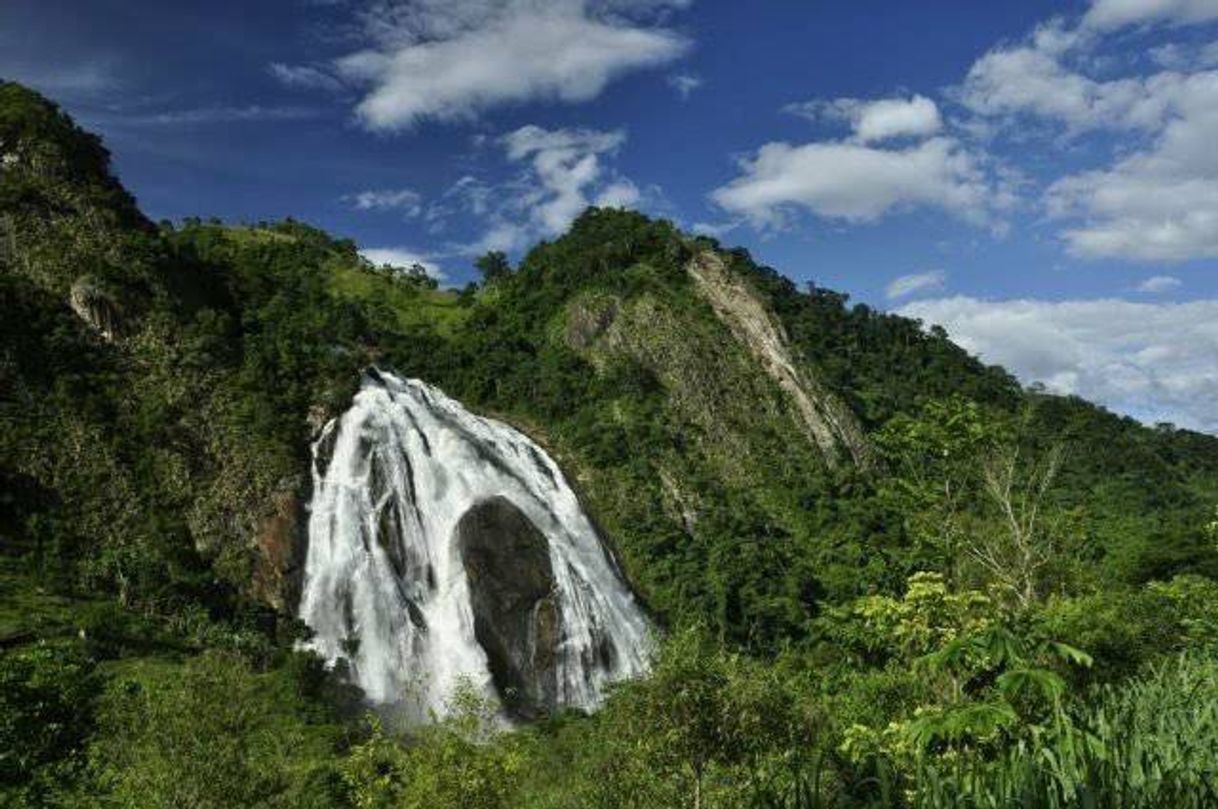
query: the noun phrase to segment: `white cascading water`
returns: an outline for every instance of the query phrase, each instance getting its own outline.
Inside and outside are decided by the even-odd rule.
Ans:
[[[560,623],[555,667],[557,706],[594,709],[608,683],[644,673],[651,646],[649,625],[576,496],[551,458],[527,437],[503,423],[474,415],[433,387],[381,371],[369,371],[350,409],[327,425],[313,448],[313,484],[300,616],[316,633],[308,645],[332,664],[346,658],[351,677],[371,702],[396,707],[416,718],[445,714],[445,702],[460,681],[472,683],[490,696],[495,693],[487,655],[476,639],[469,581],[454,536],[457,522],[475,505],[500,496],[520,510],[547,541]],[[393,528],[396,559],[391,559],[382,539],[386,519]]]

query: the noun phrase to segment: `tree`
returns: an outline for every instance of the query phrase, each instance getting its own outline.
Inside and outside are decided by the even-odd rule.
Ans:
[[[482,275],[485,283],[489,285],[511,274],[512,270],[505,254],[501,251],[491,251],[476,259],[475,265]]]
[[[1027,608],[1040,594],[1047,570],[1057,558],[1058,526],[1047,514],[1048,495],[1061,468],[1064,452],[1056,443],[1038,455],[1026,447],[1036,437],[1028,435],[1026,421],[1019,429],[986,413],[975,403],[960,397],[928,402],[917,416],[895,416],[878,434],[877,443],[893,474],[881,484],[881,494],[892,508],[902,515],[916,548],[944,571],[950,586],[958,586],[971,561],[989,581],[995,583],[1021,608]]]
[[[1017,445],[1009,444],[993,450],[982,463],[983,491],[999,515],[998,526],[972,534],[967,543],[967,552],[1002,589],[1011,594],[1019,608],[1028,608],[1039,596],[1043,572],[1057,554],[1055,526],[1045,520],[1044,510],[1046,497],[1061,466],[1063,451],[1061,446],[1053,446],[1040,458],[1025,462]]]
[[[368,720],[371,731],[368,739],[354,748],[341,766],[341,778],[351,804],[362,809],[379,807],[409,809],[494,809],[516,805],[516,790],[523,759],[518,742],[503,731],[496,714],[498,707],[470,682],[461,682],[448,701],[449,715],[444,720],[417,730],[408,741],[387,733],[378,717],[370,714]]]
[[[804,712],[800,700],[772,665],[758,664],[711,643],[700,628],[688,628],[671,637],[662,650],[649,678],[624,685],[612,697],[606,712],[611,734],[642,753],[649,769],[659,769],[687,781],[693,809],[704,807],[707,775],[713,768],[736,769],[734,780],[746,782],[764,770],[763,760],[773,752],[807,749],[818,728],[814,717]]]
[[[414,262],[404,269],[403,274],[404,279],[410,283],[419,287],[427,289],[436,289],[438,285],[437,281],[423,264],[418,262]]]
[[[106,804],[118,807],[176,806],[209,807],[246,806],[325,806],[333,803],[323,787],[328,767],[326,759],[335,739],[327,729],[309,727],[296,712],[297,703],[273,677],[253,673],[242,659],[230,653],[209,651],[180,666],[150,666],[114,681],[103,698],[98,715],[99,733],[88,751],[96,788],[105,793]]]
[[[910,698],[901,713],[886,726],[869,720],[849,727],[845,733],[841,751],[856,762],[878,757],[897,763],[902,771],[913,772],[920,762],[950,752],[949,760],[964,760],[973,755],[989,756],[1011,739],[1035,740],[1047,733],[1073,735],[1064,699],[1069,683],[1062,673],[1092,666],[1089,654],[1053,639],[1042,630],[1013,620],[980,590],[950,591],[939,574],[919,573],[910,577],[906,594],[901,599],[879,595],[862,597],[849,606],[831,610],[827,625],[838,640],[870,653],[881,651],[889,676],[908,678],[903,689]]]
[[[967,509],[978,490],[978,459],[997,444],[998,430],[975,403],[959,396],[940,401],[930,400],[914,417],[900,414],[889,421],[876,437],[877,444],[891,474],[881,483],[881,497],[904,517],[906,528],[920,553],[932,555],[931,562],[943,569],[950,583],[958,581],[962,547],[969,529]]]

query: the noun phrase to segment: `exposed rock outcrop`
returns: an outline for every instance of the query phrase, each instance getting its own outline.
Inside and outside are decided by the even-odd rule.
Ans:
[[[619,301],[612,297],[602,297],[589,300],[580,306],[571,307],[566,323],[565,339],[568,345],[577,350],[589,349],[600,336],[606,332],[619,314]]]
[[[122,307],[90,276],[82,276],[72,284],[69,294],[69,303],[73,311],[85,322],[100,334],[106,341],[112,341],[121,335],[122,327]]]
[[[270,512],[262,522],[256,534],[256,552],[252,583],[252,596],[280,612],[289,613],[295,610],[299,597],[303,550],[303,503],[294,489],[284,487],[272,496]]]
[[[648,369],[663,384],[668,406],[697,429],[691,432],[706,453],[721,462],[725,474],[731,476],[749,463],[761,463],[765,459],[752,455],[745,434],[759,417],[783,420],[777,409],[779,402],[767,377],[758,373],[751,356],[727,342],[732,339],[720,323],[689,310],[685,301],[647,292],[627,298],[599,293],[578,298],[568,306],[564,342],[600,370],[616,359],[626,358]]]
[[[458,546],[469,581],[476,639],[486,652],[495,685],[507,709],[521,718],[532,718],[557,706],[556,661],[560,634],[559,615],[555,599],[555,584],[546,538],[513,503],[502,497],[494,497],[477,504],[464,514],[456,526]]]
[[[716,314],[731,330],[736,339],[746,346],[769,376],[788,394],[794,403],[807,436],[819,449],[830,466],[839,462],[844,448],[855,464],[862,465],[867,462],[867,445],[857,420],[845,405],[816,381],[807,370],[793,359],[785,329],[770,314],[760,299],[740,280],[732,276],[719,256],[710,251],[702,251],[688,264],[687,270],[705,299],[710,303]]]

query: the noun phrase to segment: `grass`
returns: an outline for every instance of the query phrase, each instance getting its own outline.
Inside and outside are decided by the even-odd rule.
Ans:
[[[395,319],[397,328],[406,332],[421,327],[433,327],[440,335],[451,336],[457,333],[468,316],[469,308],[461,305],[458,294],[451,290],[437,289],[431,290],[395,281],[389,276],[377,271],[371,271],[342,262],[335,262],[330,266],[331,290],[337,298],[351,302],[368,303],[391,310]]]
[[[998,760],[949,763],[928,761],[919,774],[914,805],[925,808],[1035,806],[1047,809],[1155,809],[1168,806],[1190,809],[1218,806],[1218,661],[1195,653],[1162,662],[1137,679],[1117,687],[1102,687],[1078,714],[1073,732],[1015,744]]]
[[[28,571],[29,561],[0,553],[0,627],[0,643],[18,642],[25,637],[48,637],[73,632],[80,607],[97,601],[76,599],[50,592],[38,584]]]
[[[240,225],[222,227],[221,231],[226,237],[236,242],[255,243],[289,243],[296,242],[298,238],[291,234],[278,231],[265,227]]]

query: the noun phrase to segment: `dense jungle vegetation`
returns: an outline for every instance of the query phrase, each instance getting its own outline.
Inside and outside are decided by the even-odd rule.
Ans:
[[[150,223],[110,173],[106,149],[44,98],[8,82],[0,94],[0,804],[13,806],[700,807],[1203,807],[1218,803],[1218,439],[1165,425],[1147,427],[1080,400],[1021,388],[1009,374],[971,358],[937,329],[855,304],[838,292],[795,285],[747,255],[632,212],[589,209],[560,240],[535,246],[515,269],[494,253],[479,260],[484,283],[443,291],[421,271],[371,266],[351,243],[292,220],[236,226],[202,220]],[[307,496],[310,438],[351,398],[363,368],[378,364],[430,381],[475,410],[505,418],[546,445],[569,473],[653,615],[662,640],[652,676],[617,688],[597,715],[563,714],[508,732],[476,692],[458,690],[451,719],[404,734],[363,710],[359,694],[294,644],[308,631],[291,617],[291,563],[276,535]],[[856,414],[869,448],[866,464],[829,463],[795,428],[787,402],[698,294],[685,266],[712,249],[783,326],[798,362]]]

